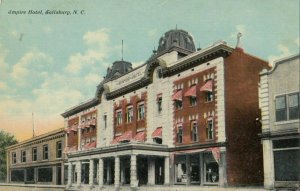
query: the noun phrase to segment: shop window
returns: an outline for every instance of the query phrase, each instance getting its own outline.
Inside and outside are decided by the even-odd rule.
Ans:
[[[197,104],[197,97],[189,96],[190,104],[190,106],[196,106]]]
[[[207,121],[207,130],[206,128],[207,132],[207,138],[208,140],[212,140],[213,138],[213,120],[211,119]]]
[[[186,183],[187,181],[187,175],[186,160],[186,156],[184,155],[180,156],[176,156],[175,161],[175,179],[176,177],[175,182],[178,183]]]
[[[197,142],[198,140],[198,126],[196,121],[192,121],[191,124],[191,132],[192,140],[193,142]]]
[[[217,162],[207,162],[206,164],[205,162],[206,172],[206,179],[205,177],[206,183],[217,183],[219,180],[219,166]]]
[[[277,99],[275,101],[276,113],[276,121],[282,121],[287,120],[286,102],[286,96],[279,96],[275,98]]]
[[[21,151],[21,162],[26,162],[26,151]]]
[[[179,143],[183,143],[183,130],[182,126],[179,126],[177,132],[177,142]]]
[[[27,168],[26,171],[26,181],[33,182],[34,180],[34,168]]]
[[[128,106],[126,110],[126,115],[127,123],[129,123],[133,121],[133,107],[132,106]]]
[[[205,91],[205,96],[206,102],[210,102],[213,101],[213,92],[211,91]]]
[[[63,142],[59,141],[57,142],[56,143],[56,158],[61,158],[62,156],[62,143]]]
[[[182,109],[183,105],[181,100],[175,100],[175,107],[177,110]]]
[[[117,121],[116,119],[117,125],[123,124],[122,123],[122,111],[117,111]]]
[[[199,154],[193,154],[192,156],[191,154],[190,160],[191,168],[190,166],[191,172],[190,171],[191,178],[191,183],[200,183],[200,163]]]
[[[145,108],[144,103],[142,103],[138,105],[138,118],[139,120],[143,120],[145,117]]]
[[[32,150],[32,161],[37,161],[37,147],[33,147]]]
[[[300,175],[299,177],[300,171],[299,165],[300,157],[300,139],[296,138],[292,139],[276,140],[273,141],[274,161],[275,177],[275,181],[300,181]]]
[[[12,152],[12,164],[16,164],[16,160],[17,160],[16,156],[16,152]]]
[[[300,108],[299,99],[299,93],[295,93],[297,94],[290,94],[288,98],[289,102],[289,120],[298,119],[300,118],[299,112]]]
[[[52,168],[50,167],[48,168],[38,168],[38,182],[52,182]]]
[[[162,97],[160,96],[161,97],[157,97],[157,108],[158,112],[161,112],[162,110]]]
[[[12,170],[11,173],[11,181],[14,182],[24,182],[25,177],[25,173],[24,170],[18,169],[14,170]]]
[[[48,145],[43,145],[43,160],[48,160],[49,156],[49,154],[48,151],[49,153],[48,146]]]

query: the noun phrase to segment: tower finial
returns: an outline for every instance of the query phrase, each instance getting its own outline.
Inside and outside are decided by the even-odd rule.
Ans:
[[[240,32],[238,32],[237,37],[237,41],[236,48],[241,48],[241,41],[242,33]]]
[[[123,39],[122,41],[122,62],[123,60]]]

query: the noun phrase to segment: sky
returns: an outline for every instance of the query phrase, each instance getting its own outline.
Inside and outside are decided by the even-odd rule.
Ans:
[[[134,67],[144,63],[151,55],[153,49],[157,48],[159,38],[167,31],[175,28],[187,30],[193,37],[196,47],[204,48],[220,40],[224,40],[231,46],[235,46],[237,33],[242,32],[242,46],[244,51],[268,61],[272,64],[274,60],[299,53],[299,0],[188,0],[116,0],[112,1],[102,0],[25,0],[0,0],[0,129],[13,134],[21,141],[32,137],[32,128],[34,123],[36,136],[52,130],[63,127],[63,118],[60,114],[69,108],[94,97],[97,86],[106,74],[106,70],[113,62],[122,58],[121,42],[124,41],[124,60],[132,62]],[[69,12],[71,14],[46,14],[47,9],[50,13],[54,11]],[[29,14],[29,10],[40,11],[44,14]],[[78,14],[73,14],[75,9]]]

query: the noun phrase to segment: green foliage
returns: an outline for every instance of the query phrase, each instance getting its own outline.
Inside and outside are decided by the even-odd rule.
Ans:
[[[14,136],[8,133],[3,131],[4,130],[0,130],[0,182],[3,181],[5,181],[6,177],[6,152],[5,148],[9,146],[17,143],[18,142]]]

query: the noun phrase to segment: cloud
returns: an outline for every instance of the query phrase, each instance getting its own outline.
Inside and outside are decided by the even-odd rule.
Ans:
[[[44,26],[43,28],[43,32],[46,34],[50,34],[52,32],[52,28],[49,26]]]
[[[9,51],[0,43],[0,68],[1,68],[0,71],[0,78],[3,77],[1,78],[5,78],[7,74],[8,66],[8,64],[6,62],[6,58]]]
[[[86,84],[92,85],[95,86],[99,84],[103,79],[104,78],[99,75],[99,74],[91,73],[87,75],[87,77],[86,75],[84,79]]]
[[[136,62],[132,62],[132,67],[135,68],[145,63],[145,61],[140,61]]]
[[[5,82],[1,82],[0,80],[0,90],[2,90],[7,88],[7,84]]]
[[[277,48],[279,52],[279,54],[277,55],[271,55],[268,57],[269,63],[272,67],[274,63],[274,61],[275,61],[291,55],[292,54],[288,47],[284,45],[280,44],[276,46],[278,47]]]
[[[108,29],[104,28],[96,31],[90,31],[85,33],[83,37],[83,41],[90,47],[83,53],[76,53],[69,58],[69,62],[65,69],[68,72],[73,74],[77,74],[81,72],[84,67],[86,66],[90,67],[92,65],[96,63],[103,62],[107,59],[109,55],[112,50],[111,46],[109,45],[110,41],[109,38]]]
[[[15,65],[14,63],[12,70],[11,75],[14,80],[15,80],[16,84],[21,86],[26,85],[26,84],[30,78],[35,78],[40,76],[44,73],[39,73],[44,71],[47,66],[47,65],[52,63],[52,58],[46,54],[42,52],[34,50],[35,51],[28,52],[23,55]]]

